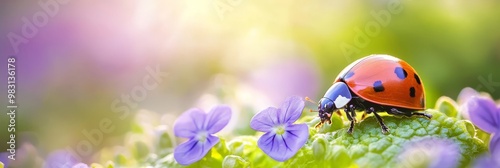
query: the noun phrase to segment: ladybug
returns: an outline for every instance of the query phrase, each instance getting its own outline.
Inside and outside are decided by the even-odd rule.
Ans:
[[[331,123],[330,117],[334,111],[340,115],[340,109],[344,110],[350,122],[350,126],[347,132],[352,133],[356,119],[356,111],[364,111],[361,120],[365,118],[367,114],[373,113],[381,127],[382,133],[387,134],[389,130],[378,113],[385,112],[392,115],[409,117],[416,116],[420,116],[431,119],[432,115],[420,112],[425,109],[425,96],[423,84],[419,76],[413,68],[406,62],[398,58],[388,55],[370,55],[357,60],[344,68],[336,78],[332,86],[328,89],[323,97],[319,102],[318,109],[319,116],[321,120],[316,126],[316,128],[320,127],[326,122]]]

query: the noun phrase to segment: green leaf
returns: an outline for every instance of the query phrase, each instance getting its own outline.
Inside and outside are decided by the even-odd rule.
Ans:
[[[166,156],[157,160],[154,167],[167,167],[171,168],[184,167],[177,163],[174,158],[173,153],[171,153]]]
[[[427,110],[427,112],[433,115],[433,119],[419,118],[421,117],[402,118],[389,115],[383,115],[384,122],[390,129],[390,133],[386,135],[382,134],[380,126],[374,116],[369,116],[363,121],[355,125],[354,131],[351,135],[346,133],[349,122],[346,122],[343,128],[336,131],[323,133],[319,130],[306,144],[301,151],[301,155],[296,155],[285,163],[289,166],[306,167],[315,165],[320,166],[325,166],[319,158],[318,151],[314,152],[319,138],[326,140],[327,144],[327,150],[323,157],[323,160],[328,160],[329,163],[336,163],[335,167],[351,167],[357,165],[360,167],[394,167],[396,163],[394,159],[401,151],[403,146],[408,142],[414,139],[425,137],[435,137],[449,139],[459,144],[462,152],[461,165],[466,165],[472,160],[480,154],[486,151],[486,147],[482,141],[476,137],[474,131],[468,130],[473,126],[464,121],[458,120],[443,113],[435,110]],[[306,161],[311,159],[315,161]]]
[[[343,146],[338,145],[334,145],[328,149],[332,150],[329,152],[332,153],[332,160],[336,161],[335,164],[336,167],[350,167],[351,163],[352,165],[352,160],[348,153],[347,149]]]
[[[457,108],[458,110],[458,106],[456,102],[452,99],[446,96],[442,96],[437,100],[435,109],[445,114],[450,117],[458,117],[459,114]]]
[[[166,131],[162,133],[161,134],[159,138],[158,146],[160,149],[164,149],[171,148],[172,146],[172,140],[169,134]]]
[[[224,158],[222,165],[223,168],[245,168],[250,166],[249,162],[242,158],[242,157],[234,155],[229,155]]]
[[[120,153],[121,154],[117,154],[114,158],[114,162],[115,161],[117,165],[123,166],[127,165],[127,159],[124,155]]]
[[[148,157],[149,151],[150,151],[148,147],[145,143],[141,141],[136,141],[138,142],[135,142],[133,147],[132,148],[132,152],[134,157],[138,160],[142,160],[146,158],[147,155]]]
[[[141,134],[139,133],[144,133],[144,131],[143,127],[136,122],[132,122],[131,125],[131,131],[132,133],[136,133]]]
[[[112,161],[108,161],[106,164],[105,168],[114,168],[115,166],[115,165]]]
[[[158,157],[163,157],[173,152],[173,143],[171,137],[168,133],[167,131],[163,132],[162,132],[158,138],[158,141],[156,145],[156,153],[160,156]]]
[[[229,153],[233,155],[244,156],[248,156],[257,149],[257,138],[253,136],[239,136],[230,141],[227,145],[229,150]]]
[[[312,146],[313,154],[316,158],[321,159],[322,159],[326,152],[324,151],[328,150],[326,148],[327,144],[325,138],[317,138],[313,141]]]

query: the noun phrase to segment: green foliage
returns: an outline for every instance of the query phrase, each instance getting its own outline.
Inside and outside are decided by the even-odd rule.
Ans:
[[[486,150],[484,143],[479,139],[475,137],[476,133],[474,126],[467,121],[456,119],[436,110],[426,111],[434,116],[431,120],[423,118],[400,118],[392,116],[383,116],[384,121],[390,129],[390,134],[386,135],[382,134],[378,123],[374,117],[369,117],[357,124],[353,133],[349,134],[346,133],[348,122],[345,122],[342,128],[336,129],[341,117],[332,117],[332,125],[326,124],[316,132],[311,127],[311,136],[306,144],[297,153],[294,157],[284,162],[278,162],[273,160],[260,150],[257,145],[258,138],[254,136],[240,136],[235,138],[227,143],[223,140],[204,158],[198,162],[188,167],[235,167],[339,167],[388,167],[396,166],[397,161],[395,158],[401,151],[404,145],[409,142],[420,138],[433,137],[449,139],[456,143],[460,146],[461,156],[460,160],[461,166],[466,166],[477,156]],[[175,162],[171,154],[162,159],[169,161],[158,163],[163,166],[169,166],[180,167]],[[307,124],[312,124],[317,121],[317,117]]]
[[[222,164],[222,167],[225,168],[241,167],[242,168],[249,167],[250,163],[241,157],[236,155],[229,155],[225,157]]]
[[[172,152],[172,150],[173,144],[170,136],[167,132],[163,132],[162,134],[161,132],[159,139],[156,150],[158,150],[158,155],[162,157]]]
[[[134,155],[135,159],[140,160],[144,159],[149,153],[149,149],[147,145],[143,142],[142,141],[138,141],[134,143],[134,146],[132,151]]]
[[[322,161],[325,160],[334,167],[348,167],[352,164],[356,164],[360,167],[390,167],[395,166],[395,157],[400,153],[403,146],[409,141],[426,137],[435,137],[447,139],[451,139],[460,146],[462,153],[461,162],[465,165],[478,155],[486,150],[484,143],[475,136],[475,132],[469,132],[466,123],[468,122],[460,121],[454,118],[448,117],[443,113],[433,110],[426,111],[434,116],[431,120],[423,118],[399,118],[392,116],[383,116],[384,121],[390,129],[390,134],[386,135],[382,134],[379,124],[374,117],[369,117],[363,121],[357,124],[354,131],[351,135],[346,133],[347,129],[347,122],[345,127],[335,132],[317,133],[313,137],[296,156],[286,162],[286,165],[302,166],[319,165],[323,165]],[[323,146],[323,142],[327,142],[324,150],[318,149]],[[312,153],[307,151],[312,149]],[[310,160],[308,163],[304,160]]]
[[[458,117],[459,114],[457,109],[458,105],[455,102],[455,101],[448,97],[444,96],[442,96],[437,100],[435,109],[442,112],[448,116],[451,117]]]
[[[148,149],[147,145],[140,141],[133,143],[130,149],[133,157],[137,162],[130,162],[125,155],[119,154],[114,157],[114,162],[108,161],[105,167],[126,166],[179,167],[222,167],[226,168],[239,167],[394,167],[410,158],[398,157],[407,143],[430,137],[450,140],[459,146],[461,154],[459,160],[460,167],[470,166],[471,162],[479,155],[486,151],[485,139],[489,138],[489,135],[479,130],[468,120],[460,120],[460,113],[454,100],[444,97],[439,99],[436,105],[437,110],[429,109],[424,112],[434,115],[432,119],[413,117],[398,117],[390,115],[381,115],[385,123],[390,129],[390,134],[382,134],[380,126],[374,116],[370,116],[356,124],[352,134],[346,134],[349,122],[338,115],[332,115],[331,124],[325,124],[317,129],[313,127],[320,121],[318,117],[310,115],[304,115],[297,123],[305,122],[309,127],[310,133],[308,141],[292,158],[284,162],[278,162],[269,157],[258,147],[257,143],[260,133],[255,136],[237,136],[227,140],[222,137],[206,156],[197,162],[187,166],[180,165],[174,160],[172,143],[168,132],[162,132],[158,137],[157,150]],[[423,167],[435,158],[430,157],[419,162]],[[92,164],[92,167],[104,167],[98,164]]]

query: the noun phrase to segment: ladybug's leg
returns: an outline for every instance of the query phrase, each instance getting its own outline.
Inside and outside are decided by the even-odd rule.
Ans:
[[[356,114],[354,105],[349,105],[351,113],[351,116],[354,122],[357,123]]]
[[[398,116],[402,116],[411,117],[412,115],[412,114],[408,112],[404,112],[399,110],[395,108],[391,108],[389,112],[388,110],[388,113]]]
[[[347,131],[348,134],[351,134],[353,131],[355,121],[355,117],[353,120],[353,117],[351,115],[355,108],[352,108],[355,106],[351,105],[347,105],[344,110],[346,113],[346,115],[350,122],[350,126],[348,130]]]
[[[375,108],[371,107],[368,109],[366,110],[370,112],[369,113],[373,112],[373,113],[380,125],[382,130],[382,133],[385,134],[389,133],[389,129],[385,124],[383,121],[383,120],[380,116],[374,109]]]
[[[426,113],[416,112],[404,112],[399,110],[395,108],[392,108],[389,113],[396,115],[403,115],[408,117],[417,116],[422,116],[426,118],[431,119],[432,117],[432,115]]]
[[[432,115],[430,114],[418,112],[412,112],[412,115],[422,116],[428,119],[431,119],[432,117]]]
[[[353,121],[352,112],[353,111],[354,111],[353,105],[346,105],[344,108],[344,110],[349,121]]]

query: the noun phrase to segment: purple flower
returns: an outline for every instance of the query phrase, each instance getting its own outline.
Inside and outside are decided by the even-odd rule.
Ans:
[[[1,153],[0,154],[0,162],[4,164],[4,167],[8,167],[9,163],[10,158],[9,160],[8,156],[11,154],[7,152],[3,152]]]
[[[289,97],[284,102],[280,109],[270,107],[256,114],[251,120],[250,126],[255,130],[263,132],[267,132],[258,139],[258,146],[268,155],[272,158],[278,161],[284,161],[294,156],[299,149],[305,144],[309,136],[308,126],[305,124],[293,124],[301,115],[304,105],[304,101],[298,97]]]
[[[227,106],[220,105],[213,108],[208,114],[199,109],[195,108],[190,109],[182,114],[174,123],[174,133],[177,137],[188,138],[190,139],[176,147],[174,151],[174,157],[177,162],[182,165],[188,165],[202,159],[213,146],[219,142],[219,138],[213,135],[225,127],[228,123],[231,117],[231,109]]]
[[[452,141],[447,139],[443,139],[430,137],[410,142],[404,145],[402,152],[398,156],[397,160],[402,167],[423,167],[438,168],[457,167],[459,162],[460,154],[460,149],[458,145]]]
[[[469,87],[467,87],[462,89],[457,98],[457,102],[459,106],[459,112],[462,117],[463,118],[469,120],[469,115],[466,104],[467,104],[466,102],[471,98],[476,96],[480,96],[480,94],[475,90]]]
[[[474,124],[482,130],[486,132],[492,134],[490,133],[500,132],[500,110],[497,106],[493,100],[485,97],[480,97],[474,96],[467,100],[466,109],[469,113],[469,117],[473,124]]]
[[[74,165],[80,162],[79,161],[74,155],[73,155],[69,152],[65,150],[57,150],[48,155],[45,162],[44,167],[47,168],[57,167],[60,168],[70,168]]]
[[[467,101],[468,103],[470,99],[474,97],[482,97],[487,99],[491,99],[491,97],[488,93],[482,92],[480,93],[473,89],[469,87],[465,87],[467,88],[462,89],[458,96],[457,101],[458,104],[460,109],[459,109],[461,116],[465,119],[471,120],[470,119],[469,109],[468,111],[467,109]]]
[[[475,90],[469,87],[466,87],[462,89],[457,98],[457,103],[460,104],[464,104],[471,98],[475,96],[480,96],[480,93],[479,93]]]
[[[86,164],[84,163],[78,163],[74,165],[73,164],[72,168],[88,168],[90,167]]]
[[[496,167],[500,167],[500,135],[494,135],[490,141],[490,146],[489,144],[490,151],[490,155],[487,155],[482,157],[477,160],[474,166],[474,167],[479,168],[485,168]],[[494,134],[500,134],[500,132],[496,133]]]
[[[494,100],[487,96],[482,96],[476,93],[469,91],[472,96],[471,96],[465,100],[466,106],[465,110],[469,115],[471,122],[482,130],[486,132],[491,134],[491,138],[489,146],[490,151],[490,155],[484,156],[480,158],[476,161],[475,167],[500,167],[500,107],[497,106]]]

